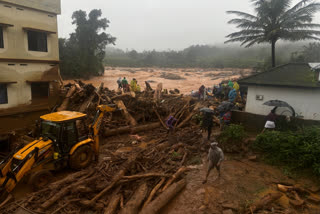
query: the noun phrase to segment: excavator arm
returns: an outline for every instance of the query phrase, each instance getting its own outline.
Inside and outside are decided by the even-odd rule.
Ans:
[[[94,143],[93,147],[96,159],[97,160],[98,160],[99,150],[99,143],[100,145],[99,138],[99,132],[101,124],[103,117],[106,112],[112,112],[116,111],[116,105],[100,105],[97,107],[97,111],[93,121],[89,128],[90,128],[92,137],[93,137]]]

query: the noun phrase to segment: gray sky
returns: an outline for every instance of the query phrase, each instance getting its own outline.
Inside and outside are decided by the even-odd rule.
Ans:
[[[88,12],[92,9],[102,9],[103,16],[110,20],[110,27],[106,31],[117,38],[115,47],[123,49],[135,49],[139,51],[156,49],[159,50],[179,50],[195,44],[222,44],[226,35],[236,30],[235,26],[226,23],[234,16],[226,14],[226,10],[237,10],[252,13],[251,4],[249,0],[88,0],[62,0],[62,15],[60,15],[58,20],[60,37],[67,37],[74,29],[71,23],[71,17],[73,12],[80,9],[84,10]],[[313,22],[320,23],[320,16],[319,12]]]

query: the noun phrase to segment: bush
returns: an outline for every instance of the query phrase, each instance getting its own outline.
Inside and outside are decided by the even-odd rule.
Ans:
[[[276,131],[266,132],[259,135],[254,143],[253,147],[257,150],[263,152],[267,161],[273,164],[283,164],[294,170],[297,169],[302,169],[311,168],[316,175],[320,175],[320,127],[309,127],[295,132],[289,132],[291,131],[283,132]]]
[[[232,125],[227,126],[224,130],[219,137],[219,139],[221,142],[222,143],[239,144],[241,144],[246,136],[245,131],[243,126],[235,124],[230,124]]]

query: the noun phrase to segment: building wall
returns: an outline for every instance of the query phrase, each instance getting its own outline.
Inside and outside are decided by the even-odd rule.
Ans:
[[[57,20],[57,15],[52,13],[35,10],[26,7],[22,7],[0,1],[0,23],[10,24],[14,27],[7,27],[3,28],[4,34],[4,44],[5,48],[0,50],[0,58],[2,62],[4,58],[5,59],[12,59],[35,60],[46,60],[59,61],[58,39]],[[44,52],[28,51],[28,45],[27,32],[22,28],[31,28],[55,32],[55,34],[47,34],[48,46],[48,52]]]
[[[57,66],[44,63],[27,63],[29,64],[13,63],[9,64],[4,62],[0,62],[0,66],[1,76],[5,76],[3,77],[0,82],[16,82],[7,84],[8,104],[0,104],[0,109],[6,109],[14,107],[21,105],[31,104],[32,101],[31,96],[31,85],[29,81],[36,82],[52,82],[50,83],[58,82],[59,78],[59,72]],[[58,92],[53,92],[52,95],[53,95]]]
[[[0,104],[0,116],[9,112],[17,112],[15,107],[19,107],[18,111],[26,111],[26,105],[32,104],[31,86],[30,82],[50,82],[50,93],[60,80],[58,64],[59,58],[57,23],[57,16],[60,12],[60,0],[8,0],[4,1],[0,0],[0,23],[12,25],[14,26],[3,27],[4,44],[4,48],[0,48],[0,83],[10,82],[7,86],[8,104]],[[52,32],[47,34],[47,52],[28,51],[28,41],[27,32],[22,28],[30,28]],[[43,106],[48,106],[52,100],[48,100]]]
[[[320,120],[320,89],[310,89],[294,88],[276,87],[254,86],[248,86],[248,92],[246,108],[246,112],[262,115],[267,115],[273,107],[263,105],[264,102],[271,100],[276,100],[276,99],[284,101],[291,105],[295,110],[298,115],[304,119],[313,120]],[[277,114],[282,113],[285,115],[289,112],[285,112],[286,108],[281,108],[277,110]],[[256,95],[262,95],[264,100],[256,100]]]

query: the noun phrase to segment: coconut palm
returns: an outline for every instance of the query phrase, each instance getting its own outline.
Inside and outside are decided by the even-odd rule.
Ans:
[[[235,24],[242,30],[228,35],[227,38],[230,38],[224,43],[235,42],[241,42],[241,45],[245,45],[245,47],[249,47],[255,44],[266,43],[270,43],[272,48],[272,67],[275,67],[275,46],[277,41],[281,40],[296,41],[310,39],[320,40],[319,36],[320,34],[320,24],[312,23],[313,15],[320,10],[320,3],[309,0],[302,0],[292,7],[290,7],[292,0],[252,0],[255,11],[255,16],[244,12],[236,11],[227,11],[227,13],[236,15],[240,18],[231,19],[228,23],[231,24]]]

